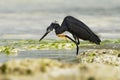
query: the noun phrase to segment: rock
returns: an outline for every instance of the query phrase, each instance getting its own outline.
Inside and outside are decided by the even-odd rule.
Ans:
[[[109,65],[94,63],[86,63],[88,64],[82,63],[73,63],[75,64],[67,63],[63,63],[55,60],[47,59],[22,59],[20,60],[12,60],[5,63],[2,63],[0,66],[0,80],[32,80],[64,80],[118,80],[120,79],[119,74],[120,76],[120,67],[117,67]]]
[[[119,58],[120,51],[116,50],[108,49],[97,49],[95,50],[89,50],[79,54],[77,57],[78,58],[80,63],[100,63],[112,65],[116,66],[120,66],[120,56]]]

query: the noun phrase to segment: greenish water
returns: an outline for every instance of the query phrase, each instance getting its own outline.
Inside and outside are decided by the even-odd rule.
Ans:
[[[73,43],[69,41],[57,40],[43,40],[42,42],[38,42],[38,40],[0,40],[0,51],[1,49],[0,56],[0,62],[4,62],[12,59],[16,59],[33,58],[46,58],[55,59],[65,62],[78,62],[76,54],[76,48],[74,43],[73,45]],[[83,52],[88,50],[101,49],[115,49],[119,50],[120,48],[120,40],[118,39],[119,40],[115,39],[117,40],[103,40],[101,43],[101,45],[96,45],[88,42],[82,41],[80,45],[79,46],[79,54]]]
[[[43,58],[56,59],[61,61],[66,62],[74,61],[76,58],[75,51],[73,50],[69,50],[65,51],[67,50],[62,50],[62,53],[61,50],[40,50],[42,51],[34,50],[35,51],[29,50],[31,51],[24,51],[18,52],[20,53],[16,56],[8,56],[1,54],[0,57],[0,62],[4,62],[9,60],[12,59],[17,59],[32,58]]]

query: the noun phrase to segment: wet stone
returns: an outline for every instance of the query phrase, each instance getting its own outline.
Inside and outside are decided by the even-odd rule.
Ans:
[[[80,63],[101,63],[105,64],[114,65],[120,66],[120,51],[119,50],[105,49],[96,49],[94,50],[89,50],[79,54],[77,57],[80,61]]]

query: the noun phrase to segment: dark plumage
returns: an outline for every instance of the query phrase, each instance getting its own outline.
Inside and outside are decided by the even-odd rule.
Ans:
[[[56,36],[57,35],[60,37],[66,37],[73,41],[76,45],[77,46],[77,50],[76,54],[78,54],[78,50],[79,50],[78,44],[80,44],[79,38],[80,39],[87,40],[94,43],[99,44],[100,44],[101,41],[99,37],[93,32],[92,31],[88,26],[81,21],[71,16],[66,16],[63,21],[61,25],[61,26],[57,23],[51,23],[51,24],[47,29],[47,30],[45,34],[40,40],[42,40],[48,33],[54,29],[55,29]],[[68,36],[66,35],[59,35],[62,34],[64,32],[66,31],[70,32],[73,36],[74,40]]]

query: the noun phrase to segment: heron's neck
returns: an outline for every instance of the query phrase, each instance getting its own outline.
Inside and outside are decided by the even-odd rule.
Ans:
[[[67,31],[67,27],[66,26],[62,26],[58,25],[55,29],[55,33],[58,34],[60,34],[66,31]]]
[[[58,24],[57,23],[54,27],[55,30],[61,27],[60,26],[59,24]]]

